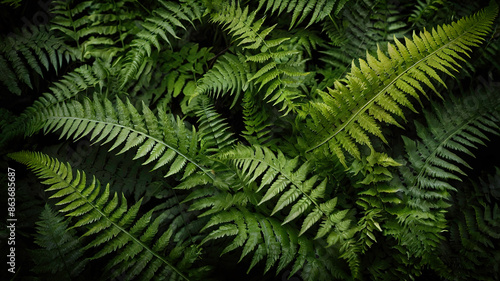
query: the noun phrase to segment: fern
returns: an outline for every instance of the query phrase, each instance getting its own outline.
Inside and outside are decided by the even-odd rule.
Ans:
[[[12,93],[19,95],[23,92],[20,83],[24,84],[33,90],[34,86],[33,83],[37,81],[36,72],[42,79],[45,73],[52,69],[57,73],[63,64],[75,60],[75,54],[52,32],[50,32],[46,26],[36,26],[30,25],[4,39],[0,44],[0,78],[3,84],[7,86],[8,90]]]
[[[140,16],[136,9],[130,5],[132,1],[97,2],[93,1],[74,2],[72,1],[54,1],[54,5],[51,11],[56,15],[52,20],[52,29],[60,31],[61,34],[76,44],[76,51],[79,55],[81,59],[87,59],[91,57],[97,57],[105,60],[111,58],[124,51],[126,37],[136,32],[132,22]]]
[[[142,280],[148,280],[155,277],[163,278],[168,276],[172,280],[190,280],[181,270],[186,270],[194,260],[193,255],[198,254],[195,249],[187,250],[183,259],[176,266],[172,260],[160,254],[169,246],[169,232],[157,235],[159,226],[168,216],[164,213],[154,217],[152,210],[136,220],[141,201],[128,208],[126,199],[115,194],[110,197],[109,184],[102,190],[99,181],[94,178],[88,186],[85,173],[78,171],[74,175],[70,165],[61,163],[54,159],[39,153],[27,152],[10,153],[10,157],[21,163],[25,164],[41,178],[45,179],[44,184],[50,185],[46,192],[55,192],[50,198],[59,198],[57,204],[66,206],[59,211],[67,214],[67,216],[78,218],[73,227],[85,227],[89,230],[83,236],[96,236],[84,249],[88,249],[99,246],[104,246],[91,259],[97,259],[121,249],[110,262],[106,268],[107,270],[116,269],[113,274],[120,274],[127,271],[127,281],[137,276]]]
[[[344,253],[350,253],[348,241],[352,238],[356,230],[351,225],[350,210],[337,208],[338,197],[330,198],[325,195],[328,181],[315,175],[307,176],[311,169],[311,163],[306,162],[299,166],[299,158],[287,159],[280,151],[276,157],[268,148],[255,146],[251,148],[239,146],[232,151],[219,155],[220,160],[231,161],[238,168],[244,182],[250,183],[260,179],[260,183],[256,192],[265,191],[257,205],[262,205],[271,200],[274,207],[271,212],[271,216],[280,213],[288,213],[282,220],[284,225],[300,217],[304,217],[298,236],[302,235],[320,221],[320,227],[315,231],[315,240],[325,237],[329,246],[339,243],[346,243]],[[354,257],[346,254],[347,259],[351,262],[351,268],[356,275],[358,269]]]
[[[55,212],[46,204],[43,211],[40,215],[40,219],[37,223],[37,233],[35,239],[35,243],[43,248],[34,250],[35,259],[34,260],[37,265],[33,270],[38,273],[50,273],[53,279],[55,276],[57,280],[71,280],[78,276],[84,268],[87,262],[82,259],[84,253],[82,249],[81,241],[77,239],[75,230],[69,228],[69,221],[64,219]]]
[[[450,71],[459,67],[458,60],[464,60],[462,56],[468,55],[471,47],[478,45],[490,27],[498,9],[497,5],[493,3],[491,7],[478,13],[473,16],[464,18],[450,25],[443,25],[429,32],[425,30],[418,35],[414,34],[413,40],[405,38],[406,46],[395,38],[395,45],[388,44],[389,59],[379,48],[377,52],[377,58],[368,54],[366,60],[359,60],[359,67],[353,63],[351,71],[345,79],[334,83],[335,88],[320,93],[322,101],[313,102],[306,108],[311,114],[314,126],[310,129],[318,134],[319,138],[314,138],[314,145],[309,152],[327,143],[332,152],[339,158],[342,163],[346,162],[344,151],[358,159],[362,156],[358,145],[365,145],[371,147],[370,134],[386,142],[380,127],[380,123],[386,123],[400,126],[396,118],[405,118],[401,106],[415,110],[407,95],[419,100],[419,92],[427,96],[423,87],[427,86],[439,95],[431,79],[444,84],[437,71],[452,75]]]
[[[447,216],[450,218],[450,239],[445,243],[440,253],[440,257],[446,268],[440,271],[447,279],[466,280],[473,278],[479,280],[491,280],[500,278],[500,269],[498,265],[500,254],[496,248],[500,238],[500,221],[499,194],[498,190],[500,170],[496,168],[495,173],[477,182],[471,180],[457,187],[458,192],[453,195],[453,206]]]
[[[159,120],[148,107],[144,106],[143,115],[139,114],[129,101],[125,104],[118,98],[114,106],[107,98],[101,103],[96,97],[93,101],[86,99],[83,104],[77,101],[62,104],[44,110],[38,114],[36,119],[38,123],[35,128],[43,127],[46,133],[62,128],[61,137],[78,139],[92,132],[91,140],[105,144],[114,140],[110,151],[123,144],[125,145],[118,154],[125,152],[134,147],[139,147],[134,159],[140,158],[149,155],[144,164],[155,161],[154,170],[171,163],[169,170],[165,177],[184,171],[184,177],[188,176],[198,169],[208,173],[196,159],[198,148],[196,132],[188,130],[180,119],[175,120],[173,116],[159,110]]]
[[[474,155],[471,151],[477,145],[484,145],[488,134],[500,134],[500,128],[497,124],[499,119],[498,112],[500,101],[494,94],[487,91],[448,103],[441,107],[435,106],[434,112],[426,111],[427,128],[416,122],[418,136],[420,140],[416,142],[406,137],[403,137],[408,155],[409,166],[400,169],[405,179],[403,192],[405,196],[404,200],[406,207],[398,215],[398,221],[403,225],[403,231],[395,234],[402,244],[408,246],[412,252],[418,256],[437,247],[443,238],[442,234],[447,228],[445,216],[446,208],[450,207],[449,201],[452,192],[457,191],[451,180],[461,181],[461,177],[466,175],[461,167],[470,167],[461,155],[465,154]],[[426,236],[425,240],[420,239],[421,234]]]
[[[290,22],[290,29],[296,25],[298,25],[302,22],[312,13],[311,17],[307,26],[320,21],[329,16],[338,14],[348,0],[334,0],[330,1],[326,0],[306,1],[292,1],[270,0],[260,0],[258,10],[266,4],[265,12],[270,11],[272,14],[277,12],[278,17],[285,9],[287,13],[292,13],[292,18]]]
[[[302,66],[305,61],[299,56],[300,52],[296,50],[285,48],[283,43],[291,38],[279,38],[268,40],[264,40],[273,30],[276,25],[260,30],[264,22],[264,18],[254,21],[256,15],[256,11],[249,13],[249,8],[241,9],[240,5],[232,1],[230,5],[224,5],[222,9],[211,16],[213,21],[220,24],[231,33],[237,40],[237,45],[243,49],[254,50],[260,48],[262,52],[252,55],[246,55],[246,61],[259,63],[265,65],[259,66],[259,70],[252,74],[248,81],[258,85],[258,91],[265,90],[264,98],[269,102],[273,102],[273,106],[281,102],[283,104],[279,111],[284,111],[285,115],[291,111],[298,110],[297,100],[303,96],[297,88],[297,84],[300,84],[303,77],[309,74],[303,71],[297,71],[297,68]]]
[[[215,110],[210,101],[206,96],[199,101],[197,108],[198,108],[196,115],[199,117],[199,132],[201,145],[201,150],[210,153],[222,152],[232,146],[232,145],[236,140],[231,132],[228,132],[228,126],[223,118]]]
[[[229,95],[234,96],[231,106],[232,107],[236,104],[241,93],[246,91],[250,85],[249,84],[247,75],[250,71],[250,67],[245,60],[244,55],[240,54],[235,55],[229,54],[225,54],[217,60],[212,68],[204,74],[202,78],[198,82],[195,91],[194,96],[205,94],[218,98],[229,93]]]
[[[160,50],[163,48],[159,40],[162,40],[169,45],[171,44],[169,37],[179,38],[176,31],[177,28],[186,29],[182,21],[186,21],[191,23],[199,16],[193,4],[189,5],[185,3],[181,5],[173,2],[169,2],[160,0],[160,7],[154,10],[151,16],[146,19],[142,26],[144,29],[137,33],[135,38],[131,43],[131,50],[126,53],[125,60],[125,66],[121,73],[122,80],[121,88],[123,88],[131,81],[136,79],[141,73],[145,63],[147,63],[146,58],[151,56],[153,46]]]

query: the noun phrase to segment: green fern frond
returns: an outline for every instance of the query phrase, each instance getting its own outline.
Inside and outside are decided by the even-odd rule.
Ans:
[[[500,241],[500,193],[498,189],[500,181],[500,169],[496,168],[495,174],[488,175],[486,180],[482,178],[478,181],[470,181],[457,187],[458,191],[453,197],[453,206],[447,216],[450,222],[450,239],[445,242],[439,255],[445,266],[445,270],[441,270],[445,278],[459,280],[475,279],[479,280],[498,279],[500,275],[500,269],[498,265],[500,261],[500,254],[496,246]]]
[[[434,105],[434,112],[425,111],[427,128],[417,122],[417,133],[420,139],[416,142],[406,137],[403,137],[408,155],[409,165],[400,169],[405,180],[403,189],[405,210],[398,214],[398,219],[405,230],[403,236],[398,238],[414,252],[418,255],[435,248],[443,237],[441,233],[446,230],[446,221],[444,215],[450,204],[451,192],[456,191],[453,181],[461,181],[465,174],[462,167],[470,167],[462,156],[468,154],[473,156],[472,149],[479,145],[484,145],[488,134],[500,135],[500,128],[498,124],[500,100],[494,92],[485,91],[447,102],[442,106]],[[412,235],[426,235],[426,241]]]
[[[64,62],[67,63],[75,59],[75,55],[63,42],[60,38],[56,37],[54,33],[50,31],[47,26],[38,26],[30,25],[11,35],[2,40],[0,44],[0,79],[10,92],[21,95],[22,91],[20,85],[22,83],[33,89],[33,83],[35,73],[43,78],[45,72],[53,69],[57,75]]]
[[[290,29],[304,21],[310,14],[310,19],[307,27],[314,23],[321,21],[326,17],[333,15],[338,15],[348,0],[329,0],[299,1],[268,0],[267,0],[260,0],[258,10],[259,10],[266,5],[265,12],[270,11],[271,15],[277,13],[278,17],[284,12],[293,14],[290,23]]]
[[[381,130],[381,124],[386,123],[399,126],[398,118],[404,119],[403,107],[416,111],[407,96],[420,100],[420,93],[427,97],[424,87],[428,87],[438,94],[432,80],[445,84],[437,72],[442,72],[449,75],[460,66],[459,61],[464,61],[463,57],[468,55],[472,48],[478,45],[489,30],[498,10],[498,5],[494,4],[472,16],[461,19],[451,25],[439,26],[430,32],[425,30],[418,35],[414,34],[412,40],[405,38],[405,45],[395,38],[395,45],[388,44],[388,56],[378,48],[377,53],[377,59],[368,53],[365,61],[360,58],[358,66],[353,62],[352,69],[345,79],[334,82],[335,88],[321,93],[322,101],[312,102],[306,110],[310,112],[314,125],[311,129],[319,135],[310,151],[326,144],[342,163],[346,163],[344,151],[359,159],[361,156],[359,148],[361,144],[372,148],[370,137],[374,136],[386,142]]]
[[[37,223],[37,231],[34,242],[42,248],[32,251],[36,257],[34,260],[36,265],[32,270],[41,274],[46,273],[50,273],[52,278],[56,280],[69,280],[73,279],[79,275],[85,267],[87,261],[83,259],[83,246],[76,236],[76,231],[73,229],[69,229],[69,222],[52,210],[49,205],[45,205],[44,211],[40,214],[40,219]]]
[[[257,11],[249,12],[249,7],[241,8],[239,2],[232,1],[230,2],[224,3],[219,11],[212,13],[211,18],[213,22],[221,25],[232,34],[236,41],[238,41],[237,46],[241,46],[242,49],[257,49],[263,45],[266,38],[276,26],[272,26],[261,30],[265,18],[255,19]]]
[[[323,179],[316,175],[309,175],[312,169],[311,163],[307,161],[301,164],[298,157],[288,160],[279,150],[277,156],[266,147],[252,146],[254,147],[237,146],[232,150],[221,154],[217,157],[224,161],[228,161],[238,169],[243,182],[252,183],[256,181],[258,185],[257,192],[265,191],[258,202],[258,206],[265,204],[272,206],[271,215],[282,217],[282,225],[287,224],[300,217],[304,217],[299,232],[299,236],[314,228],[315,233],[315,239],[326,237],[327,244],[331,246],[338,243],[343,244],[342,255],[348,261],[355,276],[359,270],[355,254],[357,246],[351,241],[357,229],[351,224],[352,218],[352,212],[348,209],[337,208],[338,197],[330,198],[325,193],[327,186],[327,179]],[[318,227],[313,227],[319,223]]]
[[[194,260],[190,256],[191,263],[182,263],[175,264],[173,259],[166,257],[162,254],[170,244],[169,233],[157,234],[159,227],[168,217],[168,213],[163,213],[158,216],[153,216],[153,211],[149,211],[140,218],[136,218],[140,207],[141,200],[129,208],[125,196],[111,195],[108,184],[103,190],[99,182],[94,177],[89,185],[87,181],[86,173],[78,171],[74,173],[70,165],[62,163],[43,154],[32,152],[19,152],[8,155],[13,159],[27,166],[43,179],[44,184],[50,185],[45,192],[54,192],[50,198],[59,199],[57,205],[64,207],[59,211],[79,220],[73,226],[74,228],[85,227],[89,230],[83,236],[92,236],[93,240],[85,246],[85,250],[99,246],[100,250],[90,259],[97,259],[114,252],[119,251],[107,266],[108,270],[115,269],[114,274],[118,276],[126,271],[127,281],[137,277],[141,280],[148,280],[152,278],[160,279],[168,277],[172,280],[189,280],[186,274],[180,272],[187,270]],[[185,251],[186,257],[197,253],[196,252]]]
[[[122,83],[119,88],[124,88],[129,82],[137,79],[141,74],[145,64],[148,63],[147,58],[151,56],[153,46],[159,51],[164,48],[164,44],[171,46],[170,38],[179,39],[178,32],[179,29],[186,29],[184,21],[192,24],[195,19],[193,16],[198,16],[198,13],[193,11],[193,7],[188,3],[179,4],[168,1],[159,0],[160,7],[156,8],[152,13],[142,24],[143,29],[135,35],[136,38],[130,43],[131,49],[126,53],[124,67],[121,73],[121,79]]]
[[[124,146],[118,154],[126,152],[134,147],[139,147],[134,159],[148,156],[144,164],[155,162],[154,170],[166,165],[171,164],[165,177],[184,171],[184,178],[199,169],[204,172],[210,174],[197,159],[198,147],[198,140],[196,131],[187,128],[181,120],[160,110],[158,112],[159,118],[144,104],[142,116],[128,100],[126,104],[118,99],[115,104],[106,99],[101,103],[97,97],[93,100],[85,99],[83,104],[77,101],[63,103],[42,110],[36,117],[37,123],[36,128],[43,127],[46,133],[62,129],[60,137],[78,139],[91,133],[90,139],[96,143],[104,141],[100,144],[113,143],[110,151],[123,144]]]
[[[247,273],[261,262],[265,262],[264,272],[268,272],[271,268],[276,267],[276,275],[285,269],[290,268],[289,277],[300,271],[306,271],[301,274],[304,278],[312,280],[330,280],[334,277],[347,276],[339,264],[338,256],[329,256],[323,247],[316,245],[309,239],[299,235],[296,229],[287,225],[283,225],[276,219],[267,217],[240,207],[221,212],[213,216],[203,229],[213,229],[202,242],[203,245],[224,237],[234,237],[231,242],[222,250],[221,256],[242,247],[239,263],[252,252],[254,252]],[[317,264],[318,258],[325,259],[323,263]],[[324,270],[325,265],[332,266]]]
[[[229,95],[234,96],[231,106],[232,108],[238,100],[241,93],[246,91],[249,86],[247,74],[251,72],[250,67],[243,55],[239,53],[236,55],[226,53],[218,59],[210,70],[206,72],[198,82],[195,91],[194,96],[206,94],[218,98],[229,93]]]
[[[229,127],[224,118],[220,114],[216,112],[211,100],[207,97],[200,97],[200,101],[198,103],[196,114],[199,119],[199,135],[201,151],[208,153],[222,152],[229,148],[236,140],[233,133],[229,132]]]

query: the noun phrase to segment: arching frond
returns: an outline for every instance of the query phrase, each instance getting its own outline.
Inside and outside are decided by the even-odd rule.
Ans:
[[[160,5],[152,13],[142,24],[143,29],[135,35],[136,38],[130,44],[131,49],[126,53],[124,67],[121,73],[121,79],[122,83],[119,87],[123,88],[131,81],[135,80],[141,73],[144,67],[147,62],[147,58],[150,57],[154,47],[158,50],[164,49],[163,44],[171,45],[171,38],[179,39],[179,29],[186,29],[184,22],[192,23],[199,15],[199,11],[194,11],[197,6],[193,3],[183,2],[180,4],[168,1],[159,0]]]
[[[388,48],[389,58],[385,53],[378,49],[376,58],[368,54],[366,60],[359,59],[359,66],[353,62],[352,69],[345,79],[334,82],[335,88],[321,93],[322,101],[312,102],[308,109],[314,122],[312,129],[319,136],[312,139],[314,144],[310,151],[326,144],[342,163],[346,163],[344,151],[359,159],[361,145],[372,146],[370,137],[375,136],[386,142],[381,130],[381,124],[386,123],[400,126],[397,118],[404,119],[403,107],[415,110],[409,96],[419,100],[420,94],[427,95],[423,87],[428,87],[437,93],[433,80],[445,85],[438,72],[452,75],[450,71],[455,70],[469,53],[472,47],[477,46],[491,27],[492,22],[498,11],[498,6],[494,4],[472,16],[461,19],[451,25],[443,25],[438,27],[430,32],[425,30],[418,35],[414,34],[412,40],[405,38],[405,45],[395,38],[395,45],[389,43]]]
[[[171,280],[189,280],[187,273],[198,254],[196,247],[188,249],[181,245],[182,249],[174,249],[170,252],[185,251],[180,255],[171,255],[164,256],[164,252],[171,243],[169,232],[158,233],[159,227],[169,217],[168,213],[161,213],[157,215],[150,211],[138,218],[141,201],[128,208],[126,198],[115,193],[110,195],[109,186],[102,188],[98,180],[94,178],[90,181],[84,172],[78,171],[74,172],[70,165],[62,163],[43,154],[32,152],[18,152],[10,154],[10,157],[19,162],[26,165],[44,180],[44,184],[50,185],[45,192],[52,192],[51,198],[58,199],[57,205],[62,206],[61,212],[78,220],[72,227],[78,228],[83,227],[88,229],[84,235],[93,237],[92,241],[85,246],[86,250],[95,247],[101,248],[91,259],[98,259],[111,253],[115,255],[105,268],[116,277],[125,272],[127,280],[131,280],[137,277],[141,280],[160,280],[167,277]],[[194,268],[190,275],[196,274]]]
[[[115,104],[106,99],[102,102],[95,98],[93,100],[85,99],[83,104],[77,101],[68,102],[42,110],[35,119],[37,123],[36,128],[43,127],[45,132],[51,132],[62,128],[61,137],[78,139],[91,133],[91,140],[97,143],[103,141],[102,144],[113,142],[111,151],[119,146],[124,145],[119,153],[125,152],[135,147],[139,147],[134,159],[148,156],[144,164],[155,162],[154,170],[169,164],[171,165],[165,177],[184,171],[184,178],[198,170],[209,173],[200,163],[197,158],[198,145],[196,132],[187,128],[181,120],[160,110],[158,112],[159,118],[148,108],[144,105],[142,116],[129,101],[125,103],[118,99]]]
[[[329,246],[339,243],[344,244],[343,253],[350,253],[349,241],[357,230],[351,224],[352,214],[349,209],[337,208],[338,197],[330,197],[325,193],[327,186],[327,179],[323,179],[316,175],[310,175],[312,168],[310,162],[300,163],[298,158],[288,159],[279,150],[277,155],[265,147],[256,146],[252,147],[237,146],[232,150],[217,156],[222,160],[229,161],[238,169],[243,181],[248,183],[257,182],[258,186],[257,192],[264,192],[257,205],[267,204],[273,206],[271,214],[282,218],[283,225],[289,223],[300,217],[304,218],[300,226],[299,237],[311,228],[315,229],[315,239],[325,238]],[[352,272],[357,272],[355,257],[349,256],[349,260]],[[319,228],[312,227],[319,223]]]

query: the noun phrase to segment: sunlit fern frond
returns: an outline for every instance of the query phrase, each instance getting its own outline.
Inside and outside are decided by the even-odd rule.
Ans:
[[[434,85],[433,80],[445,85],[438,72],[453,76],[451,72],[460,67],[460,63],[483,39],[490,29],[492,22],[498,11],[498,6],[494,3],[472,16],[464,18],[450,25],[439,26],[430,32],[426,30],[413,35],[412,39],[405,38],[405,45],[395,38],[395,45],[388,44],[388,57],[379,47],[377,57],[367,54],[366,60],[360,59],[358,63],[353,62],[351,72],[343,79],[336,81],[333,89],[320,93],[323,100],[312,102],[306,110],[310,112],[312,122],[310,128],[317,136],[310,138],[312,145],[311,151],[323,145],[327,145],[333,154],[337,156],[342,163],[346,163],[345,151],[357,159],[361,157],[360,146],[372,147],[371,137],[374,136],[386,142],[380,126],[385,123],[400,126],[400,120],[405,120],[404,107],[416,111],[409,97],[420,100],[420,95],[428,96],[425,88],[429,88],[439,95]]]

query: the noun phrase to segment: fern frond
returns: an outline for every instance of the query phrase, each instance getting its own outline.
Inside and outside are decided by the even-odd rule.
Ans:
[[[197,111],[196,114],[199,119],[199,135],[201,151],[208,153],[222,152],[230,147],[236,140],[233,133],[229,132],[229,127],[222,116],[216,112],[211,100],[207,97],[201,97],[197,107]]]
[[[123,41],[131,34],[137,32],[134,22],[141,15],[134,6],[133,1],[127,0],[125,1],[117,1],[110,3],[90,1],[77,2],[69,1],[54,1],[52,11],[55,15],[51,22],[52,24],[52,30],[56,30],[60,31],[61,35],[68,38],[71,44],[76,44],[75,48],[75,52],[79,53],[80,59],[87,59],[92,57],[106,60],[112,58],[117,54],[122,53],[126,47]]]
[[[33,89],[33,83],[35,73],[43,78],[45,72],[53,69],[57,75],[64,62],[67,63],[75,59],[75,55],[63,42],[60,38],[56,37],[54,33],[50,31],[47,26],[38,26],[31,25],[22,29],[18,33],[13,33],[0,42],[0,79],[4,85],[6,85],[9,91],[17,95],[21,95],[22,91],[19,85],[22,83]]]
[[[182,273],[181,270],[187,270],[191,264],[177,264],[171,259],[162,255],[170,242],[169,233],[157,234],[160,225],[169,215],[164,212],[155,218],[151,210],[137,219],[141,201],[128,208],[126,197],[110,194],[109,184],[103,189],[98,181],[94,177],[89,185],[85,172],[78,171],[74,173],[70,165],[62,163],[41,153],[29,152],[19,152],[8,155],[13,159],[27,166],[43,179],[44,184],[50,185],[45,192],[55,192],[50,197],[59,199],[57,205],[64,207],[59,211],[78,220],[73,227],[85,227],[89,230],[83,236],[94,236],[93,240],[84,249],[97,247],[101,249],[90,259],[97,259],[117,251],[121,251],[110,262],[106,268],[110,269],[117,268],[117,274],[127,271],[127,280],[131,280],[137,276],[142,280],[158,277],[157,279],[168,277],[172,280],[189,280],[186,274]],[[186,251],[185,256],[193,255],[193,252]],[[177,266],[182,265],[183,269]],[[190,256],[190,260],[195,261]],[[155,275],[156,271],[159,275]]]
[[[137,79],[141,74],[143,67],[147,63],[147,58],[151,56],[154,46],[158,51],[162,49],[164,44],[171,45],[171,38],[179,39],[178,32],[179,29],[186,29],[184,21],[191,23],[197,18],[191,18],[199,14],[194,12],[188,2],[181,5],[173,2],[159,0],[160,6],[153,11],[151,16],[147,17],[142,26],[144,29],[137,33],[131,43],[131,49],[126,53],[124,67],[121,73],[121,79],[122,83],[119,88],[123,88],[131,81]]]
[[[289,276],[293,276],[296,272],[301,271],[304,278],[313,278],[309,280],[330,280],[335,277],[347,276],[339,264],[338,256],[329,256],[324,249],[320,251],[324,246],[315,245],[310,239],[300,236],[295,228],[287,225],[283,225],[276,219],[267,217],[240,207],[217,213],[209,221],[203,229],[213,229],[201,243],[206,244],[212,241],[226,237],[234,237],[231,242],[222,250],[221,256],[242,247],[240,262],[253,251],[253,255],[247,273],[261,262],[265,262],[264,272],[268,272],[272,267],[276,267],[277,274],[290,267]],[[325,263],[317,264],[318,258],[323,259]],[[324,265],[332,266],[325,270]]]
[[[265,12],[269,12],[274,15],[276,12],[278,17],[284,12],[293,14],[290,23],[290,29],[304,21],[310,14],[310,19],[307,26],[320,21],[326,17],[332,15],[336,16],[342,9],[345,4],[349,0],[332,0],[296,1],[270,0],[260,0],[258,10],[259,10],[266,5]]]
[[[486,179],[482,178],[478,181],[471,180],[457,187],[458,191],[453,197],[453,205],[447,215],[450,222],[450,238],[445,242],[439,255],[445,266],[445,270],[440,270],[444,278],[459,280],[475,279],[479,280],[498,279],[500,275],[500,269],[498,265],[500,261],[500,254],[496,246],[500,241],[500,193],[498,189],[500,181],[500,171],[497,167],[495,173],[490,175]]]
[[[234,96],[231,108],[235,105],[241,93],[246,91],[249,86],[247,74],[251,72],[250,67],[246,61],[244,55],[240,54],[234,55],[227,53],[222,56],[217,60],[212,68],[204,74],[202,78],[198,82],[195,91],[195,96],[205,94],[212,96],[216,98],[228,94]]]
[[[450,206],[448,202],[452,191],[456,191],[453,181],[461,181],[465,174],[462,167],[470,167],[462,155],[468,154],[473,156],[472,149],[488,140],[487,134],[500,135],[500,128],[498,124],[500,104],[500,100],[494,92],[485,91],[447,102],[442,106],[434,105],[434,112],[424,111],[427,122],[426,127],[417,123],[417,133],[420,139],[416,142],[406,137],[403,137],[408,155],[409,166],[400,169],[405,180],[403,191],[405,195],[404,202],[407,209],[397,216],[404,229],[404,238],[400,237],[402,243],[409,246],[413,252],[420,254],[437,246],[442,237],[441,233],[446,229],[445,216],[446,209]],[[425,241],[413,236],[426,235]]]
[[[319,135],[310,151],[327,144],[335,155],[345,164],[344,150],[359,160],[360,156],[360,145],[372,146],[369,136],[374,136],[386,142],[385,138],[382,133],[380,125],[386,123],[400,126],[397,118],[405,119],[403,108],[408,108],[415,111],[414,106],[407,97],[411,96],[419,101],[420,93],[427,97],[424,87],[428,87],[438,94],[432,80],[445,85],[438,72],[452,75],[450,71],[460,67],[459,61],[463,61],[465,56],[469,55],[471,48],[477,46],[490,29],[492,22],[498,11],[498,5],[494,4],[472,16],[464,18],[450,25],[439,26],[430,32],[424,30],[418,35],[414,34],[412,40],[405,38],[405,45],[395,38],[395,45],[388,43],[388,51],[389,57],[379,48],[377,52],[377,59],[368,53],[365,61],[360,58],[358,66],[353,62],[352,69],[345,79],[334,82],[335,88],[320,93],[322,101],[312,102],[308,108],[315,126],[311,129]]]
[[[258,182],[257,192],[265,191],[257,205],[269,204],[273,206],[271,214],[282,218],[282,224],[287,224],[300,217],[304,217],[298,236],[302,235],[319,223],[319,227],[315,231],[315,240],[325,237],[329,246],[339,243],[344,244],[342,252],[351,265],[351,269],[355,274],[359,270],[357,262],[351,247],[350,242],[357,229],[351,225],[352,213],[349,209],[342,209],[337,207],[338,197],[330,198],[325,193],[327,186],[327,179],[323,179],[316,175],[310,175],[311,169],[311,163],[307,161],[301,164],[298,157],[293,159],[287,159],[280,150],[276,156],[269,148],[256,146],[247,147],[241,145],[217,157],[224,161],[228,161],[238,169],[243,182],[251,183]],[[280,214],[286,214],[283,218]]]
[[[32,269],[38,273],[50,273],[52,278],[56,280],[70,280],[78,276],[84,268],[87,262],[83,257],[83,246],[76,236],[76,231],[69,228],[69,222],[52,210],[49,205],[45,205],[44,211],[40,214],[40,219],[37,223],[37,231],[34,242],[42,248],[32,251],[36,257],[34,260],[37,266]]]
[[[77,101],[67,102],[42,110],[37,116],[38,127],[43,127],[46,133],[62,129],[60,137],[78,139],[91,133],[90,139],[96,143],[104,141],[100,144],[113,143],[110,151],[123,144],[123,148],[117,154],[126,152],[134,147],[139,147],[134,159],[148,156],[144,163],[156,162],[153,171],[170,163],[170,167],[165,177],[184,171],[185,178],[198,169],[211,175],[196,158],[199,151],[197,133],[193,130],[188,129],[181,120],[160,110],[158,112],[159,118],[144,104],[142,116],[128,100],[126,104],[118,99],[115,104],[106,99],[101,103],[97,97],[93,100],[85,99],[83,104]]]

